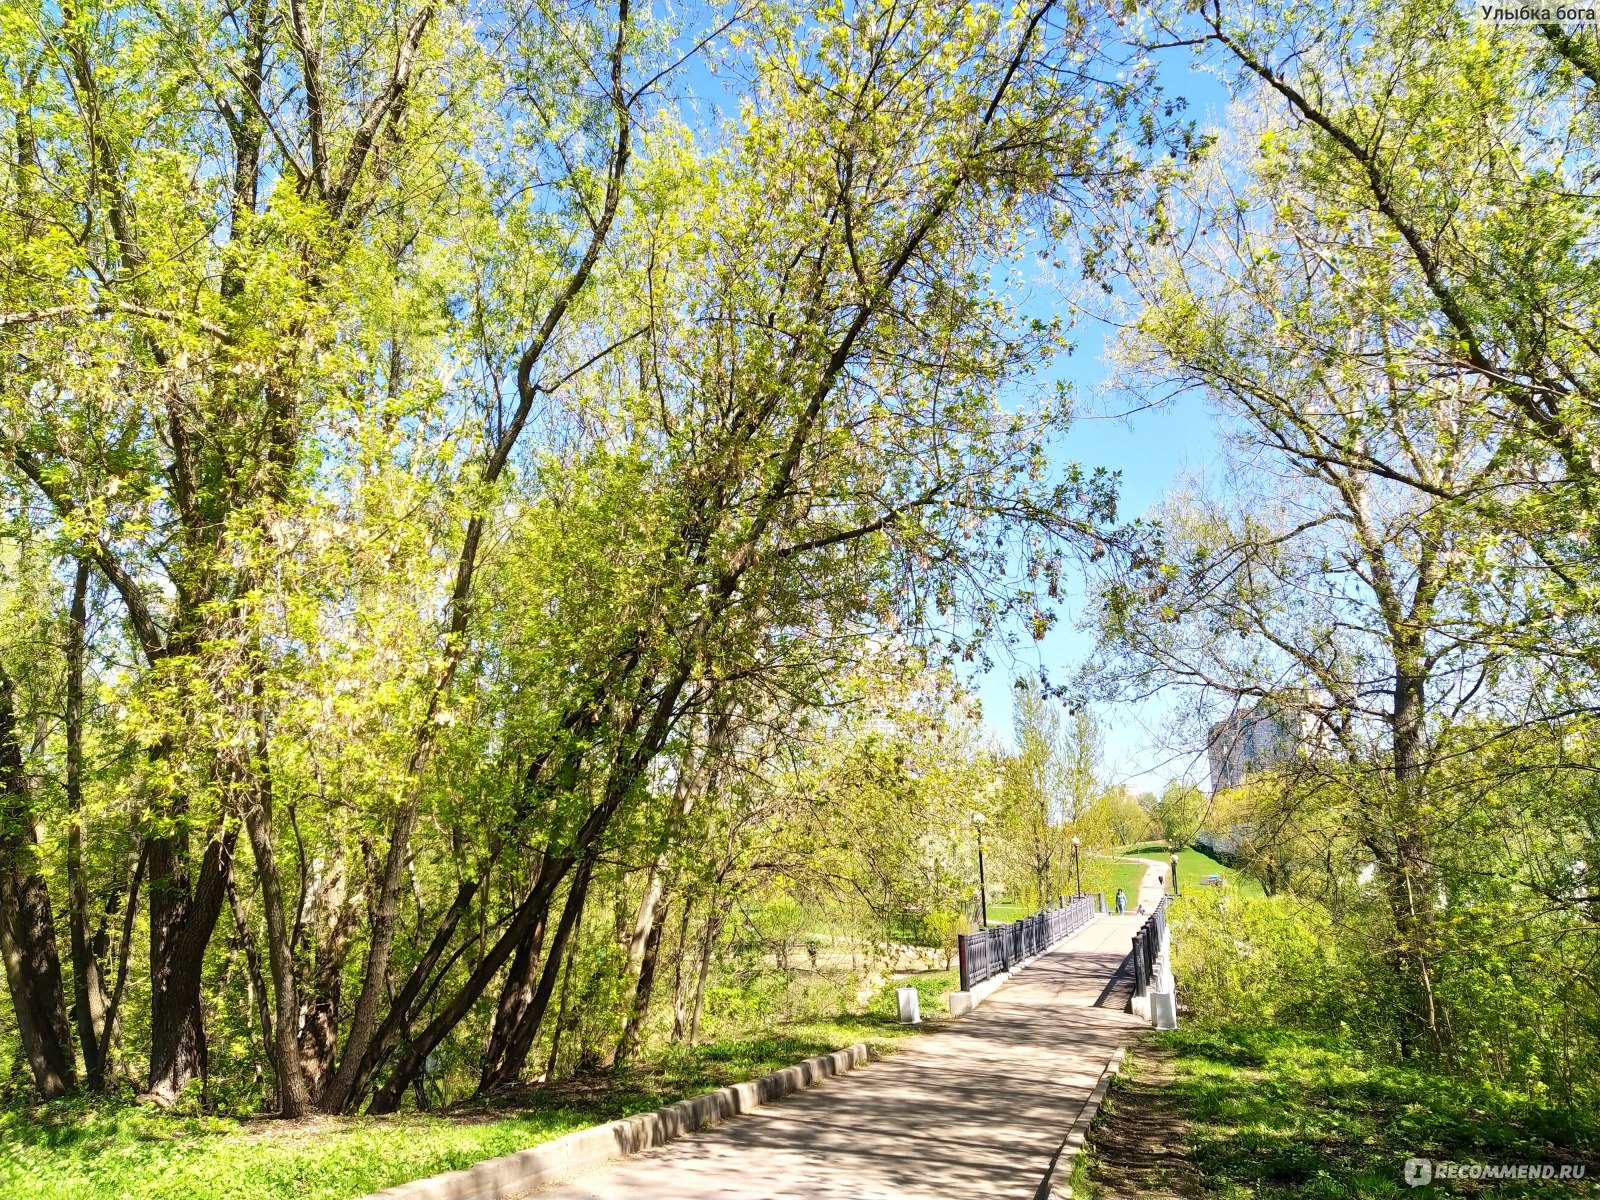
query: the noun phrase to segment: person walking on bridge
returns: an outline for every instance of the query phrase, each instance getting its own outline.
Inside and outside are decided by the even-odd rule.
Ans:
[[[1117,915],[1121,915],[1125,914],[1127,899],[1125,891],[1119,887],[1116,892],[1115,897],[1115,902]]]

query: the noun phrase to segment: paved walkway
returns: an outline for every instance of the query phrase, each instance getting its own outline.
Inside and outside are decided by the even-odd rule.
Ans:
[[[963,1020],[914,1041],[900,1052],[705,1132],[544,1190],[544,1200],[760,1200],[801,1197],[840,1200],[1030,1198],[1109,1057],[1143,1022],[1094,1003],[1129,951],[1133,932],[1144,918],[1104,916],[1032,963]],[[1149,910],[1160,898],[1153,865],[1147,872],[1139,899]]]

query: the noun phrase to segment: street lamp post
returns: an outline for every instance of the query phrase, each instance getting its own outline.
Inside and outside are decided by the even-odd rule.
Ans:
[[[1080,853],[1080,839],[1075,833],[1071,839],[1075,880],[1075,895],[1082,896]]]
[[[978,860],[980,879],[980,901],[981,923],[982,928],[987,930],[986,880],[985,882],[982,830],[986,819],[981,812],[975,812],[972,819],[977,833]]]

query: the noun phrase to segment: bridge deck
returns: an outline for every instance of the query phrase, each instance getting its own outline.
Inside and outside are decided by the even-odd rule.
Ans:
[[[1108,1058],[1142,1024],[1123,1012],[1094,1006],[1127,953],[1140,916],[1104,916],[1040,957],[962,1021],[913,1041],[904,1051],[695,1136],[542,1190],[544,1200],[766,1200],[770,1198],[1030,1198]],[[1159,899],[1155,864],[1149,866],[1140,898],[1148,908]]]

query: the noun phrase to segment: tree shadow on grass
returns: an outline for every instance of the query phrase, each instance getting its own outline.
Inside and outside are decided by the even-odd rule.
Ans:
[[[1462,1162],[1593,1163],[1600,1154],[1600,1121],[1595,1115],[1552,1107],[1467,1081],[1377,1062],[1334,1039],[1273,1028],[1203,1027],[1160,1036],[1161,1044],[1175,1052],[1179,1066],[1170,1094],[1191,1125],[1190,1151],[1209,1195],[1237,1194],[1238,1188],[1263,1199],[1294,1196],[1372,1197],[1445,1195],[1444,1190],[1405,1188],[1400,1167],[1411,1156]],[[1540,1181],[1453,1181],[1450,1194],[1540,1198],[1595,1193],[1592,1186]]]

